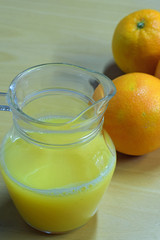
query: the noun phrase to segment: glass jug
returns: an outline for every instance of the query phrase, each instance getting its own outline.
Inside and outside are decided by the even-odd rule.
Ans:
[[[1,150],[0,169],[11,197],[16,207],[23,218],[29,225],[38,230],[48,233],[61,233],[78,228],[86,223],[96,212],[98,204],[111,180],[116,164],[116,152],[113,144],[106,131],[102,130],[103,122],[103,116],[109,101],[114,95],[116,91],[113,82],[102,74],[74,65],[62,63],[49,63],[29,68],[18,75],[12,82],[7,93],[1,93],[0,98],[1,103],[0,110],[7,111],[11,111],[13,115],[13,126],[2,142]]]

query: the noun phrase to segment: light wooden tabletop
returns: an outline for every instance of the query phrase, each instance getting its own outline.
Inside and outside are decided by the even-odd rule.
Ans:
[[[113,60],[111,46],[112,36],[116,25],[121,18],[133,11],[145,8],[151,8],[160,10],[160,0],[150,0],[111,0],[61,0],[57,1],[53,0],[0,0],[0,91],[6,92],[12,79],[21,71],[31,66],[48,62],[68,62],[96,70],[104,73],[113,78],[121,74]],[[7,240],[29,239],[36,240],[42,239],[75,240],[160,240],[160,149],[149,154],[139,157],[129,157],[118,153],[118,157],[116,170],[109,188],[102,200],[97,213],[85,226],[77,230],[64,235],[50,236],[40,233],[27,226],[23,221],[17,212],[9,196],[4,183],[0,174],[0,240]],[[5,136],[12,123],[12,115],[8,112],[0,112],[0,141]]]

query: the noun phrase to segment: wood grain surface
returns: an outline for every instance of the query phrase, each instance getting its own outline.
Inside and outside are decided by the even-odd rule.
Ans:
[[[144,8],[151,8],[160,10],[160,0],[111,0],[44,0],[0,0],[0,91],[6,92],[12,79],[20,72],[28,67],[42,63],[51,62],[68,62],[96,70],[104,73],[112,79],[122,73],[115,65],[112,55],[111,44],[113,32],[119,20],[130,12]],[[160,149],[149,154],[139,157],[133,157],[120,154],[117,154],[117,167],[111,183],[102,200],[97,213],[85,226],[77,230],[64,235],[50,236],[40,233],[27,226],[21,218],[15,208],[9,196],[4,183],[0,174],[0,240],[16,240],[21,239],[26,240],[30,239],[35,240],[45,239],[68,240],[160,240]],[[12,123],[12,114],[8,112],[0,112],[0,140],[2,140]]]

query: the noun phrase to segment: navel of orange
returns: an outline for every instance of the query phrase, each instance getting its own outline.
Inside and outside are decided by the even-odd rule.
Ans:
[[[144,9],[131,13],[120,21],[115,29],[112,41],[112,48],[113,54],[115,61],[121,70],[126,73],[131,72],[142,72],[152,74],[154,74],[157,63],[160,58],[160,12],[152,9]]]

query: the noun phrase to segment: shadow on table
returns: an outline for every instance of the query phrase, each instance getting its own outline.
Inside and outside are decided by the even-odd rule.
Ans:
[[[34,229],[25,223],[25,222],[21,217],[15,207],[11,199],[9,197],[5,202],[0,205],[0,239],[10,239],[17,240],[17,235],[19,240],[23,238],[23,240],[34,239],[38,240],[42,238],[44,239],[48,239],[53,237],[55,239],[64,240],[71,239],[78,240],[85,239],[90,240],[94,239],[95,231],[96,231],[97,219],[97,214],[95,214],[89,222],[84,226],[76,230],[71,231],[65,234],[55,235],[49,235],[38,231]]]
[[[11,199],[9,197],[0,207],[0,232],[11,232],[13,234],[15,232],[27,232],[29,228],[25,223],[19,214],[14,205]]]
[[[119,76],[124,74],[125,73],[121,71],[113,60],[109,62],[105,67],[103,71],[103,74],[110,78],[112,80]]]
[[[117,167],[123,167],[132,168],[134,167],[138,172],[139,170],[144,172],[146,171],[149,172],[154,170],[158,172],[159,171],[160,173],[160,163],[159,159],[160,153],[160,149],[158,149],[154,151],[144,155],[140,156],[133,156],[124,154],[117,152]]]

